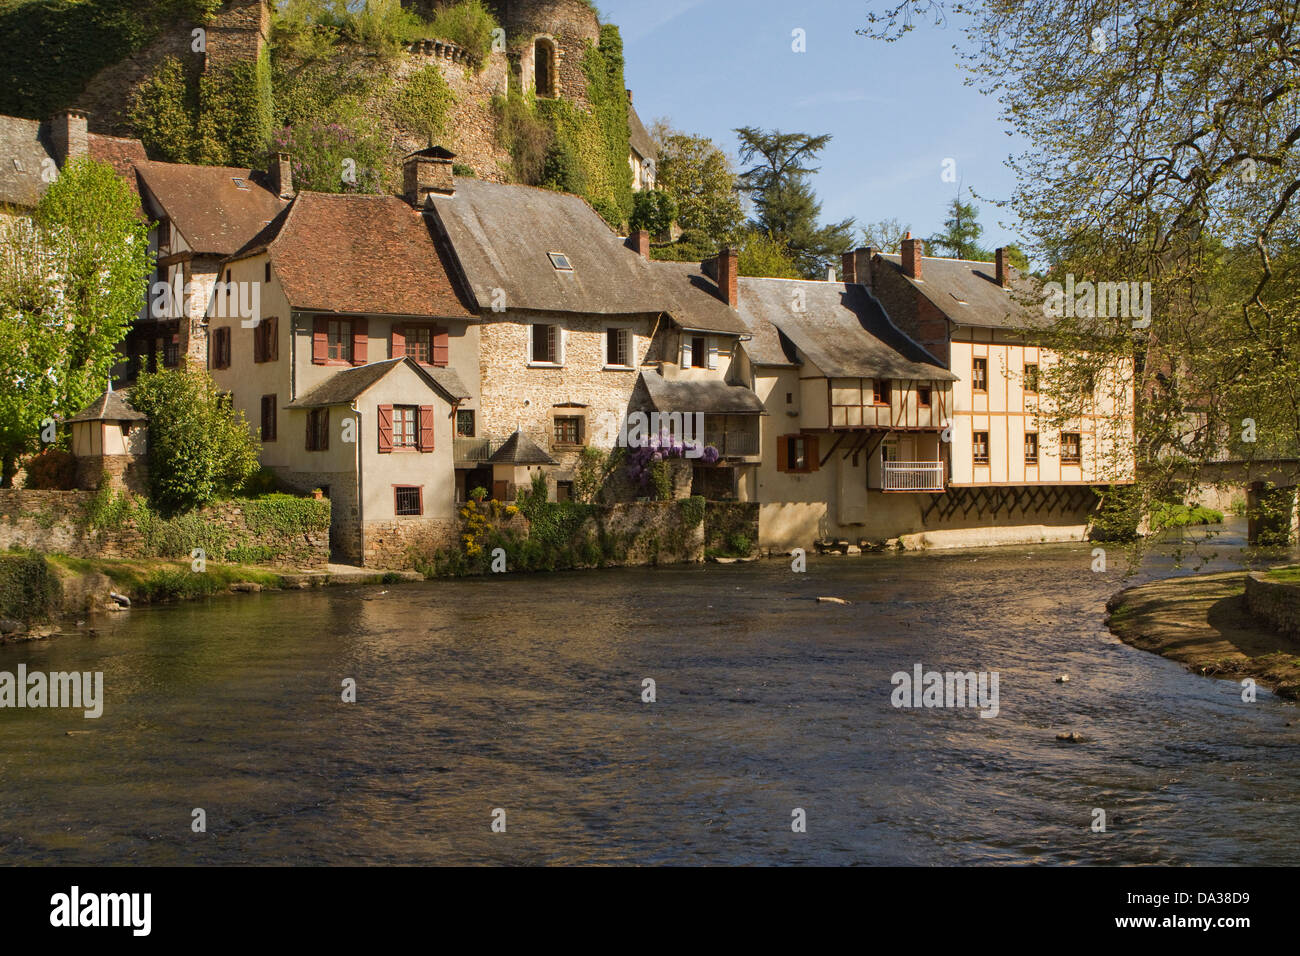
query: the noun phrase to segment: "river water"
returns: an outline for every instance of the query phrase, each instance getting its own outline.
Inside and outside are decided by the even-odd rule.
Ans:
[[[1300,841],[1300,713],[1265,690],[1249,705],[1233,682],[1209,679],[1115,641],[1103,624],[1105,598],[1126,584],[1172,572],[1171,558],[1155,553],[1131,579],[1114,549],[1106,573],[1092,572],[1091,545],[1044,545],[971,551],[811,558],[803,575],[778,559],[748,565],[619,570],[239,596],[96,618],[93,629],[0,649],[0,671],[103,671],[105,710],[97,721],[70,710],[0,710],[0,861],[7,863],[641,863],[941,864],[945,863],[1292,864]],[[999,714],[987,720],[970,708],[894,708],[890,675],[924,669],[999,672]],[[1241,563],[1239,524],[1202,553],[1218,552],[1208,570]],[[1107,832],[1092,832],[1095,807],[1107,811]],[[356,680],[356,703],[341,701],[344,679]],[[794,808],[806,814],[806,833],[791,832]],[[194,808],[205,811],[207,831],[192,832]],[[655,680],[655,703],[642,702],[644,678]],[[1083,744],[1056,741],[1068,729],[1085,735]],[[849,606],[816,603],[821,594],[847,598]],[[505,833],[490,829],[497,808],[504,810]]]

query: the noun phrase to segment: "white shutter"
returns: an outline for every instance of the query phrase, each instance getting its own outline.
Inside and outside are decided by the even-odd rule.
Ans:
[[[681,356],[680,367],[687,368],[691,366],[692,362],[692,357],[691,338],[683,332],[682,339]]]
[[[710,338],[706,340],[708,344],[708,369],[717,369],[717,358],[718,350],[716,340]]]

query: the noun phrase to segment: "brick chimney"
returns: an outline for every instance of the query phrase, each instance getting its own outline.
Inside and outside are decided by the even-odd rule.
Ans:
[[[286,153],[276,153],[273,157],[268,170],[268,175],[272,189],[281,199],[291,199],[295,194],[290,156]]]
[[[922,280],[922,268],[923,244],[922,240],[912,238],[909,231],[901,242],[901,262],[904,273],[914,279]]]
[[[433,146],[408,155],[403,162],[404,198],[415,208],[422,208],[431,194],[453,195],[455,191],[453,173],[454,154],[440,146]]]
[[[1008,284],[1009,278],[1009,265],[1006,247],[1000,247],[995,250],[996,268],[996,280],[998,285],[1005,288]]]
[[[629,237],[629,246],[645,259],[650,259],[650,235],[648,230],[643,229],[633,233]]]
[[[56,161],[61,169],[70,160],[88,155],[89,148],[88,135],[88,113],[74,108],[55,116],[50,122],[50,136]]]
[[[861,284],[870,288],[872,284],[871,261],[877,250],[873,247],[860,247],[842,254],[842,264],[843,282],[850,284]]]
[[[719,288],[725,302],[734,308],[738,305],[738,253],[734,248],[724,247],[720,252],[717,258],[717,280]]]

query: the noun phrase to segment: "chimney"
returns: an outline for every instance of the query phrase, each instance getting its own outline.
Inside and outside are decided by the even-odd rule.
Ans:
[[[643,229],[631,234],[629,238],[629,243],[630,247],[645,259],[650,259],[650,235],[648,230]]]
[[[736,307],[738,303],[738,253],[734,248],[724,247],[720,252],[717,258],[717,281],[724,300],[729,306]]]
[[[909,231],[901,244],[901,262],[904,273],[911,278],[918,280],[922,279],[922,267],[923,245],[922,240],[912,238]]]
[[[836,282],[836,273],[834,265],[828,263],[826,267],[826,280],[828,283],[832,283]]]
[[[58,115],[50,121],[50,133],[56,161],[61,169],[71,160],[88,155],[88,112],[73,108]]]
[[[403,163],[404,198],[415,208],[422,208],[431,194],[453,195],[455,191],[453,173],[454,154],[440,146],[433,146],[408,155]]]
[[[996,280],[998,285],[1005,288],[1008,284],[1009,276],[1009,265],[1006,247],[1000,247],[995,250],[996,268]]]
[[[861,284],[871,288],[872,283],[871,268],[871,261],[877,250],[873,247],[860,247],[842,254],[842,262],[843,282],[850,284]]]
[[[272,189],[281,199],[292,199],[295,193],[294,189],[290,155],[286,153],[276,153],[269,167],[268,174]]]

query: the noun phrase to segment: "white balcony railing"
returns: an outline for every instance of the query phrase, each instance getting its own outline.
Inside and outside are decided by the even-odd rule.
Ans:
[[[943,462],[920,462],[886,461],[883,465],[883,491],[944,491]]]

